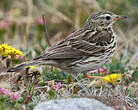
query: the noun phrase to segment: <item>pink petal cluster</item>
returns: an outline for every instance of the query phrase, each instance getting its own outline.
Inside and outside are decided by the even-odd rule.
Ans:
[[[1,87],[0,92],[4,94],[5,93],[5,89],[3,87],[2,89]]]
[[[6,29],[10,26],[10,22],[6,20],[2,20],[4,21],[0,21],[0,28],[2,29]]]
[[[104,69],[100,67],[98,70],[102,73],[107,73],[107,69]]]
[[[37,18],[36,21],[37,23],[43,25],[43,19],[41,18]]]
[[[0,91],[2,94],[9,95],[10,93],[10,91],[9,90],[5,90],[5,88],[1,88]]]
[[[61,82],[58,82],[57,85],[54,85],[54,88],[58,90],[60,90],[62,87]]]
[[[15,93],[16,94],[12,94],[11,97],[13,100],[17,100],[19,97],[19,95]]]
[[[0,91],[0,93],[6,95],[10,95],[12,99],[13,100],[17,100],[19,97],[20,96],[16,93],[12,93],[8,90],[5,90],[5,88],[1,88]]]
[[[24,56],[16,55],[17,58],[23,61],[25,61],[25,57]]]
[[[108,73],[107,69],[104,69],[100,67],[101,68],[99,68],[95,70],[89,71],[89,73],[97,73],[99,71],[101,73]]]

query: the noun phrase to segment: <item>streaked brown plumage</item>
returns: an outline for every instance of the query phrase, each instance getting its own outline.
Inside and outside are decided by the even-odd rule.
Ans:
[[[47,65],[51,65],[59,68],[69,73],[73,73],[87,72],[87,71],[96,69],[104,64],[108,61],[110,60],[114,53],[116,48],[116,36],[112,28],[112,24],[113,25],[115,21],[120,20],[125,18],[127,17],[115,15],[111,12],[103,10],[99,12],[91,14],[89,18],[87,20],[84,26],[79,30],[73,33],[63,40],[54,45],[49,48],[41,55],[37,57],[30,61],[22,63],[8,70],[8,72],[11,72],[19,70],[27,66],[34,65],[42,65],[46,64]]]

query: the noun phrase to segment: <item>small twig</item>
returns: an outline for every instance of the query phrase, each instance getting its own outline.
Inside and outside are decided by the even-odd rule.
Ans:
[[[45,18],[45,17],[44,13],[42,16],[43,20],[43,23],[45,35],[48,46],[51,47],[51,44],[49,39],[49,35],[47,29]],[[53,67],[52,65],[51,71],[53,71]]]
[[[50,42],[48,33],[46,23],[45,19],[45,15],[43,13],[42,17],[43,19],[43,23],[45,35],[48,46],[51,46],[51,43]]]

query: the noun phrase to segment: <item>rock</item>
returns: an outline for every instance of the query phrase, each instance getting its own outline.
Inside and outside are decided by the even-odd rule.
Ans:
[[[53,100],[38,104],[34,109],[35,110],[114,110],[114,109],[108,106],[107,106],[104,104],[94,99],[82,98],[75,98],[71,99],[72,98],[68,99],[54,100]]]

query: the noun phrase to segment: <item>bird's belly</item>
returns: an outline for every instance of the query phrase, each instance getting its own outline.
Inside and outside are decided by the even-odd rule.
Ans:
[[[112,50],[107,53],[102,53],[104,54],[98,57],[89,57],[89,58],[84,60],[84,61],[78,63],[71,68],[72,71],[79,72],[85,72],[90,71],[96,69],[100,67],[109,61],[110,61],[115,52],[115,49]]]
[[[94,70],[100,67],[109,61],[110,61],[115,52],[116,48],[116,42],[114,42],[108,46],[105,52],[100,55],[96,57],[97,56],[90,56],[86,59],[84,59],[73,64],[73,66],[70,66],[66,71],[70,73],[80,73],[87,72],[91,70]]]
[[[103,65],[105,62],[106,61],[100,61],[104,58],[100,59],[100,57],[89,57],[89,58],[83,61],[78,63],[72,67],[70,68],[72,72],[73,70],[74,74],[76,71],[76,73],[85,72],[96,69]]]

